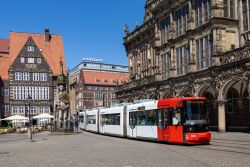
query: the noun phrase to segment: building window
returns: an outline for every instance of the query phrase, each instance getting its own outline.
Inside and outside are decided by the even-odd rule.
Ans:
[[[183,8],[178,9],[175,13],[176,29],[176,37],[180,36],[181,35],[185,34],[188,28],[189,11],[189,4],[187,4],[182,7]]]
[[[39,81],[39,73],[33,73],[33,81]]]
[[[47,81],[47,74],[45,73],[41,73],[41,81]]]
[[[103,92],[95,92],[95,99],[103,99]]]
[[[44,112],[48,114],[50,114],[50,107],[49,106],[45,106],[44,108]]]
[[[148,59],[147,50],[146,49],[142,51],[142,72],[143,76],[147,76],[147,72],[148,66],[147,68],[148,64]]]
[[[242,5],[243,19],[243,31],[248,31],[249,27],[249,13],[250,15],[248,8],[250,9],[250,0],[242,0]]]
[[[210,17],[211,17],[211,0],[195,0],[195,26],[197,27],[202,25],[203,24],[208,22]]]
[[[13,87],[13,96],[14,100],[26,100],[29,94],[32,98],[32,100],[49,100],[49,87],[28,87],[17,86]]]
[[[108,80],[104,80],[105,83],[108,83]]]
[[[27,50],[30,51],[34,51],[34,46],[27,46]]]
[[[207,23],[208,22],[210,17],[211,17],[211,0],[204,0],[204,23]]]
[[[78,97],[79,95],[79,98],[83,98],[83,93],[79,93]]]
[[[235,5],[236,1],[234,0],[223,0],[224,8],[224,17],[231,18],[233,18],[234,19],[236,15],[235,12],[236,10],[235,9],[236,3]]]
[[[9,94],[9,89],[7,88],[2,88],[1,91],[2,89],[1,95],[4,96],[8,96]]]
[[[19,106],[18,109],[19,114],[25,114],[25,107],[23,106]]]
[[[15,106],[13,106],[12,109],[12,113],[13,115],[18,114],[18,108]]]
[[[210,66],[211,65],[211,61],[212,45],[213,39],[212,35],[208,35],[204,37],[196,40],[196,55],[197,69],[200,70],[204,69]]]
[[[167,53],[163,55],[162,58],[162,78],[165,79],[168,77],[171,63],[171,54],[169,53]]]
[[[181,28],[182,24],[182,10],[180,9],[175,12],[176,26],[176,37],[180,36],[181,34],[182,36],[182,26]]]
[[[6,104],[4,106],[4,112],[9,112],[9,106],[10,105]]]
[[[97,80],[95,81],[99,83],[101,81],[99,79],[95,79]]]
[[[184,28],[183,26],[183,31],[185,34],[188,28],[189,13],[189,5],[187,4],[185,5],[184,5],[183,9],[182,7],[183,13],[182,11],[183,15],[183,20]]]
[[[22,80],[22,73],[20,72],[15,72],[15,80]]]
[[[37,63],[40,64],[41,64],[41,58],[37,58]]]
[[[187,72],[188,70],[188,64],[190,60],[190,52],[189,45],[187,44],[185,45],[180,47],[176,49],[176,59],[177,71],[177,75],[180,75]]]
[[[25,59],[24,57],[21,57],[20,60],[21,63],[24,63]]]
[[[24,74],[23,72],[23,80],[25,81],[29,81],[29,73],[25,72]]]
[[[169,34],[171,22],[170,17],[170,15],[167,16],[167,17],[160,21],[160,25],[161,39],[161,44],[164,44],[165,43],[170,39]]]
[[[30,109],[30,114],[34,114],[32,115],[37,114],[37,110],[36,112],[37,107],[35,106],[31,106]]]
[[[82,103],[83,104],[80,100],[79,105],[79,107],[82,107]]]
[[[34,63],[34,58],[28,58],[28,63]]]

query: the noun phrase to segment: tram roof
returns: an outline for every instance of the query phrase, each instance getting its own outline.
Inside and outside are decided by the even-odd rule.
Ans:
[[[206,100],[206,98],[204,97],[197,97],[193,96],[195,97],[180,97],[170,98],[158,100],[158,108],[172,107],[176,106],[174,107],[178,107],[182,101],[187,100]]]

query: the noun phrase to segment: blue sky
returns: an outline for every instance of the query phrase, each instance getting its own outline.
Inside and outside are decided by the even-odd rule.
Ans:
[[[0,3],[1,7],[0,24],[0,38],[9,38],[9,31],[43,33],[45,28],[49,28],[52,34],[62,34],[64,43],[65,54],[68,68],[72,69],[75,65],[79,64],[83,57],[101,58],[106,63],[127,65],[127,58],[123,43],[123,39],[124,33],[123,29],[125,24],[129,25],[130,30],[133,30],[137,21],[140,25],[143,21],[145,0],[5,0]]]

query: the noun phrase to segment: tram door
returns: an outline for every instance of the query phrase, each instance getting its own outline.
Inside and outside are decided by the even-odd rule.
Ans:
[[[168,124],[168,120],[169,114],[167,110],[168,109],[162,109],[158,111],[158,139],[161,140],[168,141],[169,139],[169,130],[167,126]]]
[[[100,132],[103,133],[104,133],[104,127],[105,119],[105,115],[104,114],[100,114]]]
[[[137,116],[136,118],[137,113],[133,110],[129,112],[129,137],[136,137],[137,133],[136,135],[136,124]]]

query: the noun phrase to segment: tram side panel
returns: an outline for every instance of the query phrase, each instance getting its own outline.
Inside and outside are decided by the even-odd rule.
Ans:
[[[105,134],[117,136],[122,136],[124,135],[123,128],[123,108],[125,107],[112,107],[114,108],[110,108],[102,109],[100,111],[100,123],[99,127],[100,129],[100,133]]]
[[[86,112],[80,112],[79,115],[79,128],[82,130],[86,130]]]
[[[86,111],[86,120],[87,118],[86,125],[86,131],[90,131],[93,132],[98,133],[98,128],[99,130],[98,125],[98,120],[99,122],[98,115],[98,110],[93,110],[89,111]]]
[[[128,122],[127,129],[128,129],[127,133],[128,137],[133,138],[139,138],[149,140],[158,140],[157,127],[157,101],[149,101],[151,102],[147,102],[136,104],[135,104],[128,106],[127,113],[127,124]]]

